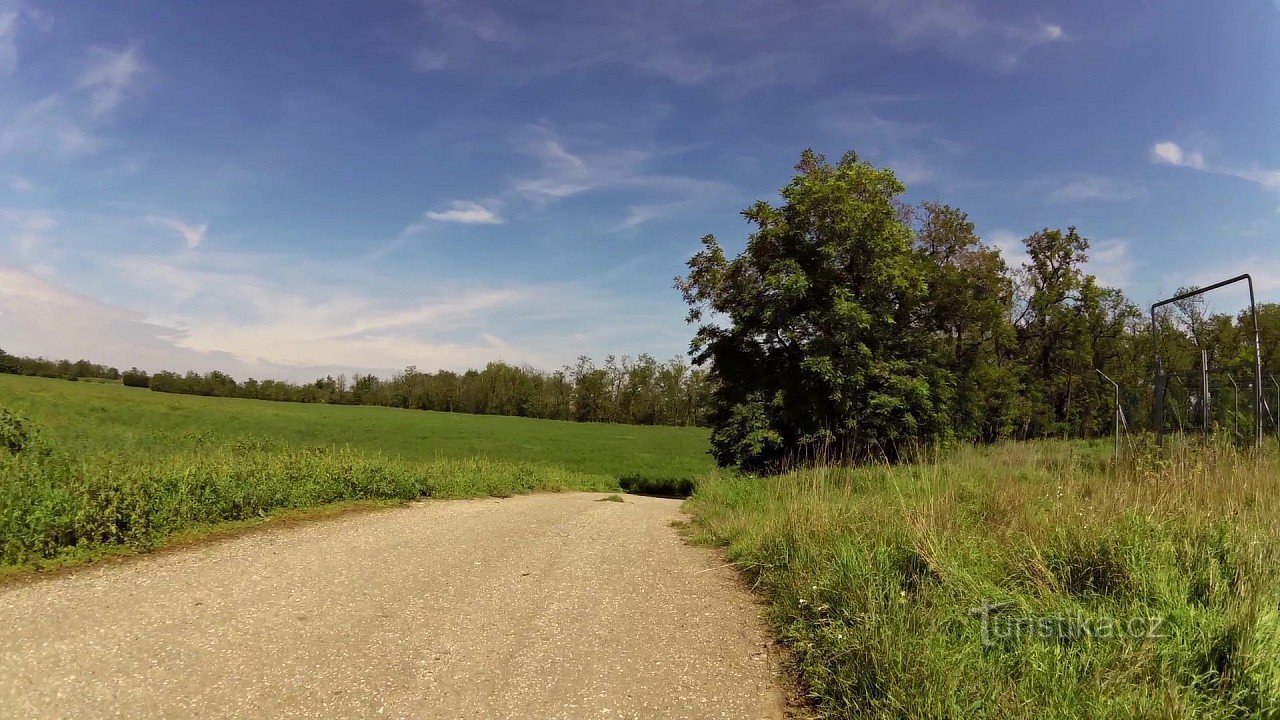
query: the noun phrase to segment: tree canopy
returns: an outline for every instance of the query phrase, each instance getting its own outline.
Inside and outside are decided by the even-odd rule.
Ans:
[[[921,446],[957,440],[989,442],[1003,438],[1099,436],[1111,431],[1114,391],[1098,374],[1099,369],[1123,385],[1128,416],[1140,425],[1150,405],[1152,341],[1140,311],[1119,289],[1104,287],[1088,271],[1089,240],[1075,229],[1044,228],[1023,240],[1027,261],[1010,269],[998,249],[982,243],[965,212],[934,201],[911,207],[901,200],[905,188],[890,169],[877,167],[848,152],[837,164],[806,150],[777,204],[759,201],[742,212],[752,227],[742,252],[730,260],[717,239],[708,235],[676,283],[689,307],[688,321],[698,326],[690,350],[696,364],[708,368],[712,389],[708,414],[713,454],[721,465],[768,471],[816,459],[897,459]],[[1215,378],[1240,377],[1251,357],[1242,317],[1207,313],[1202,306],[1189,306],[1162,320],[1162,354],[1173,373],[1199,371],[1199,347],[1210,347]],[[1279,331],[1263,343],[1264,365],[1280,373]],[[1261,308],[1261,324],[1274,326],[1280,305]],[[1196,397],[1181,398],[1189,410]]]

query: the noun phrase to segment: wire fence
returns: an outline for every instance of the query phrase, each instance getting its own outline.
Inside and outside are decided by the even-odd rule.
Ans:
[[[1200,370],[1165,373],[1164,414],[1164,432],[1186,435],[1224,434],[1243,444],[1251,443],[1255,435],[1254,376],[1209,372],[1206,393],[1205,380]],[[1156,431],[1156,398],[1154,382],[1140,387],[1121,387],[1119,394],[1119,411],[1117,419],[1122,436]],[[1263,374],[1261,425],[1264,433],[1280,437],[1280,372]]]

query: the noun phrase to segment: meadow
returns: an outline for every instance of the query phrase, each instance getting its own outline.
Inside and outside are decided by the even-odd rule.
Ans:
[[[74,454],[107,452],[138,456],[163,456],[236,441],[255,440],[299,448],[343,447],[408,461],[429,461],[476,458],[538,465],[614,479],[631,475],[688,478],[704,474],[715,465],[707,454],[707,431],[702,428],[567,422],[491,415],[475,415],[380,407],[290,403],[158,393],[113,383],[88,383],[0,374],[0,406],[15,410],[30,418],[53,444]]]
[[[1117,461],[1108,442],[1044,441],[946,449],[916,464],[808,468],[766,478],[712,469],[701,429],[591,424],[361,407],[306,405],[163,394],[119,386],[0,375],[0,404],[25,416],[0,414],[0,445],[22,445],[17,452],[0,451],[0,572],[76,562],[119,551],[131,552],[280,515],[420,499],[579,489],[605,491],[662,487],[688,493],[692,539],[720,547],[767,603],[774,628],[789,650],[798,683],[819,716],[869,718],[1227,718],[1280,716],[1280,512],[1274,487],[1280,468],[1274,446],[1261,456],[1223,444],[1172,443],[1164,451],[1142,446]]]
[[[704,429],[581,423],[366,407],[316,405],[164,394],[112,384],[0,375],[0,406],[12,413],[0,419],[0,434],[23,446],[18,452],[0,451],[0,568],[22,568],[91,559],[109,551],[151,549],[180,534],[342,503],[388,503],[431,497],[501,496],[540,490],[610,490],[693,479],[711,469]]]
[[[1184,446],[1160,452],[1149,449],[1116,463],[1108,445],[1046,441],[979,448],[963,447],[917,465],[808,469],[766,479],[722,474],[703,480],[690,504],[701,540],[725,546],[728,558],[769,602],[773,624],[790,649],[799,678],[821,716],[871,718],[1234,718],[1280,716],[1280,587],[1276,566],[1280,524],[1275,488],[1279,467],[1274,450],[1261,458],[1228,445]]]

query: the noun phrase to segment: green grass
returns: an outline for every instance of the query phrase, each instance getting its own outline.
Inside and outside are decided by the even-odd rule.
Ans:
[[[1041,443],[960,449],[931,463],[912,466],[806,470],[764,480],[721,474],[701,481],[689,506],[695,516],[694,533],[723,546],[754,588],[768,599],[775,628],[792,652],[801,682],[822,716],[869,718],[1231,718],[1280,716],[1280,586],[1277,576],[1280,520],[1275,492],[1280,470],[1274,454],[1260,460],[1229,447],[1186,448],[1115,464],[1103,445]],[[984,643],[981,606],[1000,604]],[[1109,619],[1135,623],[1119,634]]]
[[[34,421],[57,447],[76,454],[107,452],[157,457],[247,439],[311,448],[341,446],[410,461],[430,461],[482,457],[497,461],[540,464],[561,470],[612,478],[627,476],[692,479],[708,472],[715,466],[707,452],[707,432],[704,428],[664,427],[568,422],[509,417],[457,414],[378,407],[316,405],[156,393],[146,389],[0,374],[0,406],[18,410]]]
[[[120,549],[147,550],[176,537],[339,503],[382,503],[433,497],[505,496],[539,490],[619,491],[621,477],[690,477],[707,471],[706,432],[700,429],[591,424],[398,410],[386,408],[306,405],[163,394],[121,386],[0,375],[0,405],[24,414],[38,437],[17,453],[13,421],[0,414],[0,569],[47,566],[93,559]]]

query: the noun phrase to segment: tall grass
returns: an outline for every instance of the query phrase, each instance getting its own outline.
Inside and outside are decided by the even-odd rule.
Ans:
[[[1222,718],[1280,716],[1280,585],[1276,568],[1280,515],[1276,498],[1279,465],[1274,454],[1260,457],[1226,446],[1190,447],[1113,462],[1103,446],[1048,442],[960,450],[915,466],[812,469],[766,479],[721,475],[700,482],[689,506],[705,539],[726,545],[729,558],[770,601],[772,618],[794,656],[800,678],[821,714],[832,717],[916,718],[933,717],[1041,718],[1115,717]]]
[[[200,526],[265,517],[281,510],[301,510],[351,500],[408,500],[427,497],[503,496],[537,490],[617,490],[616,479],[537,464],[525,464],[477,458],[412,462],[344,448],[308,449],[253,440],[243,440],[158,458],[139,453],[98,453],[76,458],[35,440],[16,452],[0,449],[0,566],[20,566],[68,556],[84,557],[112,547],[150,548],[177,532]]]

